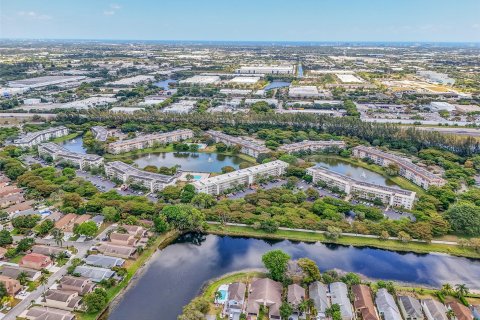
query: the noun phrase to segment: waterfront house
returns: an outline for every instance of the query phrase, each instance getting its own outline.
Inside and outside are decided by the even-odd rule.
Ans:
[[[19,317],[30,320],[44,320],[48,319],[48,320],[52,319],[57,320],[75,320],[75,315],[68,311],[54,308],[50,308],[39,306],[35,306],[25,311]]]
[[[293,309],[293,313],[299,316],[303,316],[302,318],[304,318],[303,313],[299,310],[299,305],[305,300],[306,296],[306,294],[305,289],[297,284],[292,284],[288,286],[287,291],[287,302],[291,305]]]
[[[241,314],[244,306],[245,300],[246,287],[245,283],[237,282],[229,285],[228,290],[228,299],[225,303],[224,314],[225,314],[234,319]]]
[[[282,293],[283,287],[281,283],[272,280],[267,278],[260,279],[255,279],[250,283],[249,293],[246,311],[247,316],[253,316],[258,317],[260,306],[268,307],[269,313],[269,319],[280,319],[280,307],[282,304]]]
[[[368,286],[364,285],[353,285],[351,289],[354,296],[354,307],[357,314],[359,316],[364,320],[380,320],[375,309],[372,298],[372,294],[371,290]]]
[[[474,319],[472,311],[466,306],[462,304],[457,301],[453,301],[449,303],[448,302],[447,306],[449,310],[452,310],[455,316],[452,320],[472,320]]]
[[[132,235],[137,238],[140,237],[144,236],[144,235],[146,231],[144,227],[133,225],[122,225],[121,227],[127,231],[127,233]]]
[[[30,253],[21,258],[19,265],[21,267],[28,268],[37,270],[46,269],[53,265],[53,263],[50,257],[42,254],[34,253]]]
[[[65,276],[59,281],[59,285],[58,288],[62,290],[63,291],[71,291],[76,292],[80,295],[82,296],[86,294],[87,293],[92,292],[96,285],[88,278],[84,277],[82,277]]]
[[[402,320],[402,317],[396,303],[394,297],[384,288],[382,288],[377,291],[376,299],[375,300],[378,311],[383,320]]]
[[[114,232],[113,231],[110,235],[110,241],[112,244],[124,246],[134,246],[137,244],[137,240],[133,235],[126,233],[126,234]]]
[[[408,296],[398,296],[398,303],[399,307],[404,319],[407,320],[422,320],[424,319],[424,315],[422,311],[422,307],[418,299]]]
[[[331,303],[340,305],[340,309],[342,320],[353,320],[354,316],[352,308],[348,294],[348,289],[346,284],[342,282],[335,282],[330,284]]]
[[[102,281],[102,280],[111,278],[115,276],[115,272],[109,269],[90,266],[77,266],[74,271],[74,273],[81,275],[80,276],[88,278],[97,283]]]
[[[100,255],[90,255],[85,258],[84,259],[85,263],[89,265],[106,268],[121,267],[125,264],[125,260],[121,258],[113,257],[102,255],[98,254]]]
[[[442,303],[436,300],[430,299],[425,299],[421,301],[423,309],[427,319],[430,320],[448,320],[447,313],[448,310],[446,308]]]
[[[324,284],[318,281],[314,281],[316,282],[311,283],[309,287],[309,296],[312,300],[317,311],[317,315],[316,320],[321,320],[327,317],[325,313],[326,309],[330,308],[330,301],[327,294],[329,288]]]
[[[126,259],[130,258],[134,255],[136,251],[136,247],[118,245],[109,243],[102,243],[95,247],[98,251],[105,255]]]
[[[67,291],[52,289],[50,289],[45,292],[45,297],[44,306],[51,307],[70,311],[78,309],[80,304],[81,298],[78,294],[78,292],[71,291]]]
[[[19,281],[15,279],[2,275],[0,275],[0,283],[3,283],[8,295],[14,296],[15,295],[22,289],[22,287]]]

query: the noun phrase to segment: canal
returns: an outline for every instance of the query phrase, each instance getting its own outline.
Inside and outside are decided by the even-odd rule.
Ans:
[[[153,165],[157,167],[172,167],[176,165],[180,165],[180,169],[184,171],[205,172],[222,172],[221,167],[230,166],[238,170],[240,162],[246,162],[240,158],[241,157],[213,153],[179,152],[167,152],[165,153],[154,153],[138,156],[133,156],[132,158],[139,168],[143,168],[149,165]]]
[[[268,241],[250,238],[228,237],[211,235],[187,234],[165,249],[156,252],[137,283],[125,294],[122,300],[111,312],[108,319],[115,320],[140,319],[145,320],[174,320],[181,312],[182,308],[196,295],[203,284],[210,279],[221,276],[226,273],[249,268],[262,267],[261,256],[266,252],[273,249],[282,249],[294,258],[308,257],[316,262],[322,271],[336,269],[359,273],[371,278],[401,281],[423,285],[439,286],[446,282],[466,284],[470,289],[480,289],[480,260],[475,260],[438,254],[420,254],[397,252],[371,248],[358,248],[350,246],[330,245],[287,241]]]

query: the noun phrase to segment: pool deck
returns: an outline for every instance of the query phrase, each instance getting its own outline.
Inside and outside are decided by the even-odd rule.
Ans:
[[[187,177],[187,175],[191,175],[194,177],[192,181],[199,181],[207,179],[210,175],[210,173],[200,172],[195,172],[185,171],[179,176],[178,180],[188,182]]]

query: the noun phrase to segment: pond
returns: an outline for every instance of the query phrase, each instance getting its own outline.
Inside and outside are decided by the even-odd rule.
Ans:
[[[286,87],[290,86],[291,83],[290,82],[280,81],[273,81],[267,85],[264,89],[266,91],[278,88]]]
[[[446,282],[466,284],[470,289],[480,289],[480,260],[476,260],[439,254],[425,254],[403,253],[371,248],[358,248],[350,246],[330,245],[315,243],[292,242],[287,240],[281,241],[267,241],[258,239],[209,235],[187,234],[168,247],[155,253],[137,283],[126,292],[122,300],[111,312],[108,319],[115,320],[140,319],[145,320],[175,320],[183,307],[197,294],[204,283],[209,280],[227,273],[244,269],[262,267],[261,256],[266,252],[273,249],[282,249],[294,258],[308,257],[318,264],[321,272],[335,268],[350,272],[356,272],[371,278],[391,280],[427,285],[440,286]]]
[[[317,162],[317,166],[326,168],[327,169],[350,177],[354,179],[383,186],[395,187],[400,188],[398,186],[387,178],[379,174],[369,170],[337,159],[331,159],[327,158]]]
[[[87,153],[85,148],[83,147],[83,143],[82,136],[76,136],[78,137],[68,140],[65,141],[59,144],[63,145],[61,146],[63,147],[70,151],[83,154]]]
[[[134,161],[141,169],[149,165],[153,165],[157,167],[172,167],[176,165],[180,165],[180,169],[184,171],[207,172],[221,172],[221,168],[227,166],[231,166],[236,169],[238,169],[241,162],[245,162],[239,156],[232,156],[213,153],[174,152],[167,152],[165,153],[153,153],[139,156],[133,158]]]
[[[153,83],[153,85],[154,85],[163,89],[163,90],[167,90],[171,89],[169,83],[175,83],[178,81],[171,79],[167,79],[165,80]]]

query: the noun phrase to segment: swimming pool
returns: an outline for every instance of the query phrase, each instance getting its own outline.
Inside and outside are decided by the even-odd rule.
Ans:
[[[216,299],[216,303],[222,304],[229,298],[227,297],[228,291],[228,285],[221,285],[217,291],[219,294],[219,295]]]
[[[193,179],[195,180],[199,180],[203,178],[202,177],[201,175],[193,175]]]

